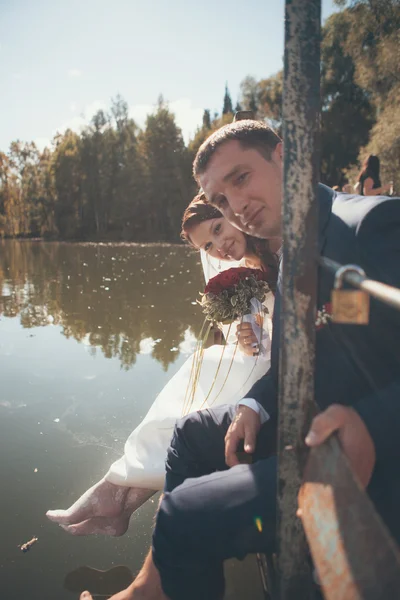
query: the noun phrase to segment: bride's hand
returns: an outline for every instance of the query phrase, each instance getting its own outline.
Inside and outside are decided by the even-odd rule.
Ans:
[[[240,349],[245,355],[252,356],[257,355],[259,351],[259,346],[257,338],[254,333],[251,323],[245,322],[247,323],[240,323],[237,327],[236,333],[238,341],[238,345]]]

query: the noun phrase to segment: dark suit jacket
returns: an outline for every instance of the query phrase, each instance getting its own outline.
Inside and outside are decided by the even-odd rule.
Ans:
[[[316,345],[315,397],[321,410],[333,403],[351,405],[363,419],[374,441],[377,459],[375,471],[368,490],[378,509],[400,543],[400,491],[400,312],[371,298],[370,321],[368,326],[328,324],[316,331]],[[368,277],[400,288],[400,198],[355,196],[337,193],[320,183],[318,192],[319,210],[319,249],[321,254],[342,264],[355,263],[364,269]],[[276,421],[279,344],[280,300],[278,291],[275,305],[271,365],[269,373],[256,383],[247,395],[256,399],[270,414],[272,422]],[[334,276],[320,267],[318,274],[318,308],[329,302]]]

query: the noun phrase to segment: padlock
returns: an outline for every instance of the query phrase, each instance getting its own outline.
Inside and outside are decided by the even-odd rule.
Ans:
[[[342,289],[344,275],[349,272],[357,272],[360,276],[365,277],[365,271],[356,265],[345,265],[336,271],[334,283],[334,288],[331,295],[332,307],[332,322],[344,324],[355,324],[364,325],[369,323],[369,306],[370,302],[369,295],[365,292],[361,290],[346,290]]]

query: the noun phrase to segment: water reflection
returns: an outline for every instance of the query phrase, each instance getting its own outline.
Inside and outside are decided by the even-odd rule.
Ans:
[[[94,353],[100,349],[107,358],[117,357],[125,370],[134,366],[138,354],[147,353],[160,362],[165,370],[175,361],[180,351],[187,352],[193,349],[194,333],[200,330],[202,319],[201,311],[193,304],[203,286],[202,271],[198,256],[185,247],[156,245],[121,245],[79,244],[2,241],[0,245],[0,315],[19,318],[23,328],[51,325],[59,325],[64,336],[90,346]]]
[[[134,572],[138,570],[150,544],[155,503],[149,502],[134,515],[128,532],[122,538],[73,538],[44,518],[47,508],[67,507],[106,472],[113,461],[121,455],[126,437],[141,421],[156,396],[193,349],[194,335],[202,324],[202,313],[193,304],[203,283],[198,257],[185,247],[153,246],[94,245],[3,241],[0,245],[0,471],[1,490],[0,596],[12,600],[76,599],[77,595],[62,588],[66,574],[83,565],[104,569],[124,563]],[[246,597],[259,598],[259,582],[254,562],[231,565],[226,600]],[[39,538],[38,544],[26,555],[17,546],[34,536]],[[94,360],[88,353],[97,354]]]

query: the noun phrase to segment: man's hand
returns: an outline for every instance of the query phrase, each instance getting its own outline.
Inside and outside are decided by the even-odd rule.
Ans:
[[[260,416],[252,409],[246,406],[239,406],[237,413],[229,428],[225,437],[225,458],[226,464],[230,467],[237,465],[239,461],[236,454],[239,442],[243,439],[245,452],[250,454],[255,451],[256,439],[261,426]]]
[[[347,457],[354,472],[363,486],[367,486],[371,478],[376,459],[374,443],[363,420],[353,408],[334,404],[313,419],[310,430],[305,440],[307,445],[311,447],[319,445],[327,439],[333,432],[337,431],[343,450]]]

